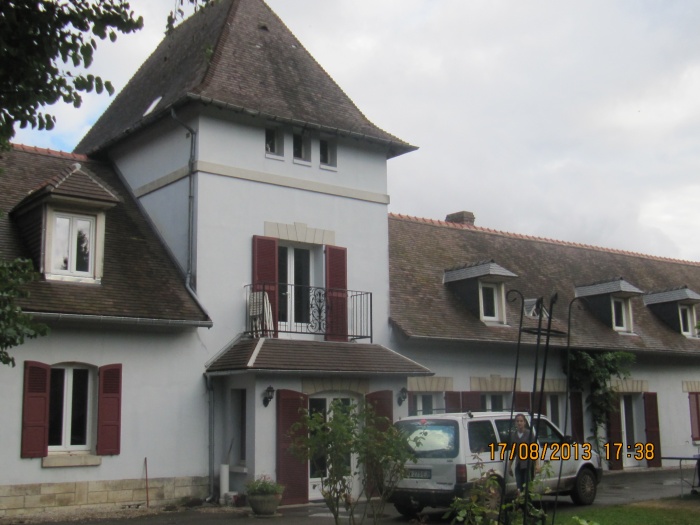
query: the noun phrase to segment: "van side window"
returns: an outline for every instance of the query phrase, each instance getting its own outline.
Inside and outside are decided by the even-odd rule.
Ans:
[[[515,425],[513,420],[506,419],[504,420],[496,420],[496,426],[498,431],[499,437],[499,441],[504,443],[508,443],[512,436],[515,431]]]
[[[494,444],[498,442],[491,421],[474,421],[468,423],[468,434],[471,453],[479,453],[489,451],[489,444]]]

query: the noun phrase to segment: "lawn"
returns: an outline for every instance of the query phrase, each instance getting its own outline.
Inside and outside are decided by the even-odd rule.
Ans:
[[[601,525],[700,525],[700,498],[696,495],[683,498],[672,498],[640,502],[622,506],[602,507],[598,508],[582,507],[558,511],[556,517],[556,525],[580,525],[572,518],[575,516],[593,523]],[[551,523],[551,512],[547,523]]]

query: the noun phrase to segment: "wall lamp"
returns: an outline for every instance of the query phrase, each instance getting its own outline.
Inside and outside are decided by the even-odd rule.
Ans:
[[[264,392],[263,400],[263,404],[266,408],[267,407],[274,397],[275,391],[275,390],[270,384]]]
[[[397,398],[398,405],[401,406],[403,403],[407,398],[408,394],[407,390],[404,386],[399,392]]]

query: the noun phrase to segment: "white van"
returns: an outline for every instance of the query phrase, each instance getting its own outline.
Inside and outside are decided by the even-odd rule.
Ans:
[[[406,516],[414,515],[425,507],[448,507],[455,497],[465,497],[482,472],[472,467],[479,462],[483,463],[483,472],[493,471],[497,480],[506,490],[506,498],[516,494],[515,478],[508,472],[517,455],[534,452],[541,466],[548,462],[550,468],[541,468],[545,478],[542,485],[549,488],[548,494],[568,494],[576,504],[587,505],[593,503],[602,474],[601,459],[588,443],[574,443],[570,436],[564,436],[546,417],[541,416],[536,434],[537,441],[526,450],[508,444],[515,426],[510,412],[469,412],[422,416],[411,416],[394,423],[407,437],[417,457],[417,463],[407,463],[407,476],[401,480],[389,499],[400,513]],[[557,482],[561,464],[561,481]]]

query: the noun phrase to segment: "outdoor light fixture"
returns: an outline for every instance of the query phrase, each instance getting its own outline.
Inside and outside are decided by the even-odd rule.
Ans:
[[[398,405],[401,406],[403,403],[407,398],[408,393],[406,388],[404,386],[399,392],[397,398]]]
[[[266,407],[269,405],[270,401],[274,398],[275,390],[271,385],[269,386],[268,386],[264,393],[263,401],[263,405]]]

